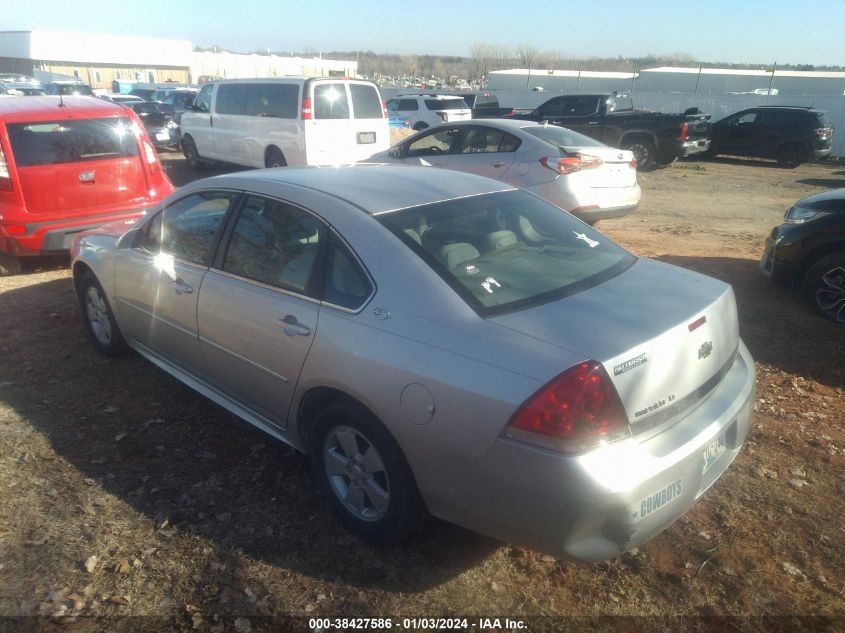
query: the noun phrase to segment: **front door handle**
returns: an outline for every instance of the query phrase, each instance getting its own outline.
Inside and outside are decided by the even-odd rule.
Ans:
[[[294,315],[290,314],[278,320],[283,326],[283,331],[286,335],[291,337],[295,335],[306,336],[310,335],[311,331],[309,327],[298,322],[297,318]]]
[[[494,168],[499,168],[504,166],[507,165],[507,162],[500,160],[498,160],[491,164]]]
[[[193,294],[193,287],[185,282],[181,277],[180,277],[172,282],[172,286],[176,294]]]

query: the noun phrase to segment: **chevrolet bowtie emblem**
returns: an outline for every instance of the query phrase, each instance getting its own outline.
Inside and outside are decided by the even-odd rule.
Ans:
[[[713,345],[711,341],[707,341],[701,345],[698,351],[698,358],[701,359],[707,358],[712,352],[713,349]]]

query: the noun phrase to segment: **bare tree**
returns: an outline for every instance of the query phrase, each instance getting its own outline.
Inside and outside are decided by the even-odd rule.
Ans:
[[[533,62],[538,53],[536,48],[527,44],[520,44],[516,50],[516,55],[520,68],[526,68],[530,70]]]
[[[489,44],[481,42],[475,42],[470,49],[470,58],[472,77],[473,79],[480,80],[487,74],[490,63],[493,56],[493,52],[492,48]]]
[[[497,70],[503,69],[510,64],[513,56],[511,48],[506,45],[498,44],[494,46],[495,66]]]

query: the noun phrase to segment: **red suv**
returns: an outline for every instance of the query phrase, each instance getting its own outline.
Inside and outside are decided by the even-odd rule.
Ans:
[[[76,233],[114,221],[136,217],[173,191],[174,187],[164,172],[151,142],[136,114],[127,108],[93,97],[69,96],[0,98],[0,275],[20,273],[20,257],[67,251]]]

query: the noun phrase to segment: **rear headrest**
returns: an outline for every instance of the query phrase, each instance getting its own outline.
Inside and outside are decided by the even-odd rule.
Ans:
[[[469,243],[459,242],[445,245],[441,248],[438,257],[440,261],[450,269],[456,267],[465,262],[478,258],[480,255],[479,251]]]
[[[489,250],[497,250],[518,244],[517,238],[514,232],[507,230],[501,230],[488,234],[486,240],[486,244]]]

